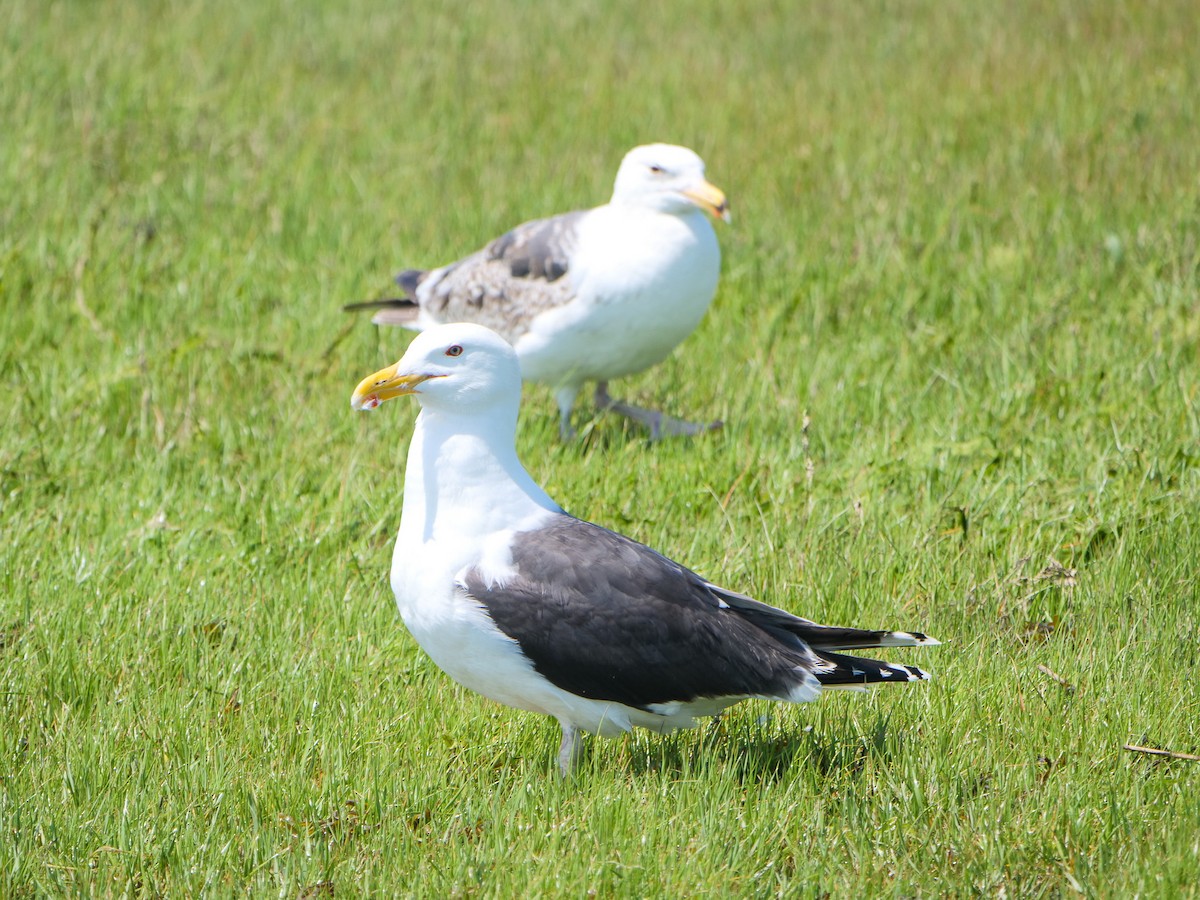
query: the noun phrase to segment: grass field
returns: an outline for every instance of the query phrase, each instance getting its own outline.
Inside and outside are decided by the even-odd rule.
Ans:
[[[1176,897],[1199,892],[1200,763],[1126,752],[1125,743],[1200,753],[1200,127],[1200,18],[1190,0],[975,2],[447,2],[418,9],[386,0],[231,2],[8,0],[0,6],[0,710],[0,896],[198,896],[1019,896]],[[652,139],[693,146],[734,205],[717,300],[703,325],[663,367],[613,386],[637,401],[728,423],[713,437],[651,445],[615,417],[596,417],[576,443],[560,444],[551,393],[527,389],[519,444],[529,470],[571,511],[652,544],[717,581],[824,622],[925,629],[945,645],[898,657],[934,671],[933,683],[795,707],[743,704],[712,731],[592,743],[575,782],[555,778],[556,724],[461,692],[419,652],[397,617],[386,581],[414,404],[355,416],[347,400],[359,378],[398,358],[409,338],[342,314],[340,304],[383,294],[395,269],[448,262],[518,221],[606,200],[622,153]]]

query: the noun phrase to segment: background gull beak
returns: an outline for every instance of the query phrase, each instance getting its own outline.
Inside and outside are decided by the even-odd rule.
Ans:
[[[707,181],[702,181],[701,183],[682,192],[683,195],[716,218],[720,218],[728,223],[732,220],[725,194],[718,188]]]

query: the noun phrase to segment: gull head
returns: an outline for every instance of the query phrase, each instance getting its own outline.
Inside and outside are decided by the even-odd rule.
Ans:
[[[462,413],[476,413],[493,408],[515,408],[519,402],[521,379],[516,353],[505,340],[489,329],[475,324],[456,323],[433,327],[420,333],[412,342],[404,355],[398,362],[363,379],[351,395],[351,408],[361,411],[370,410],[395,397],[415,394],[423,408]]]
[[[705,164],[697,154],[685,147],[665,144],[651,144],[637,147],[626,154],[617,173],[612,200],[613,204],[641,206],[676,215],[686,214],[698,208],[729,223],[731,217],[724,193],[705,179]]]

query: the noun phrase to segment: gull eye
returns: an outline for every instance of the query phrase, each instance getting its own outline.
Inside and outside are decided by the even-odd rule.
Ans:
[[[451,346],[445,351],[445,355],[449,357],[459,357],[463,352],[463,346],[455,344]]]
[[[650,165],[649,168],[650,172],[657,175],[665,174],[665,169],[661,166],[657,165]]]

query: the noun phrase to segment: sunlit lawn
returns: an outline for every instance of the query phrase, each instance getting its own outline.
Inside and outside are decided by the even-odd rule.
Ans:
[[[1200,22],[1192,3],[564,3],[72,2],[10,0],[0,6],[0,674],[0,895],[599,896],[1175,896],[1193,894],[1200,837],[1200,763],[1123,750],[1126,744],[1200,752],[1200,626],[1195,575],[1200,554],[1200,158],[1196,131]],[[821,621],[922,629],[946,642],[937,650],[895,656],[933,670],[933,683],[790,708],[746,703],[709,731],[593,742],[574,782],[555,778],[556,725],[459,691],[418,650],[397,617],[386,581],[414,406],[354,416],[348,394],[361,377],[398,358],[409,338],[342,314],[340,304],[387,293],[394,270],[448,262],[522,220],[604,201],[623,152],[653,139],[693,146],[734,203],[717,301],[701,328],[664,366],[618,384],[624,396],[727,426],[706,439],[648,444],[639,432],[581,405],[582,439],[562,445],[549,390],[527,389],[520,444],[528,468],[567,509],[650,543],[715,580]]]

